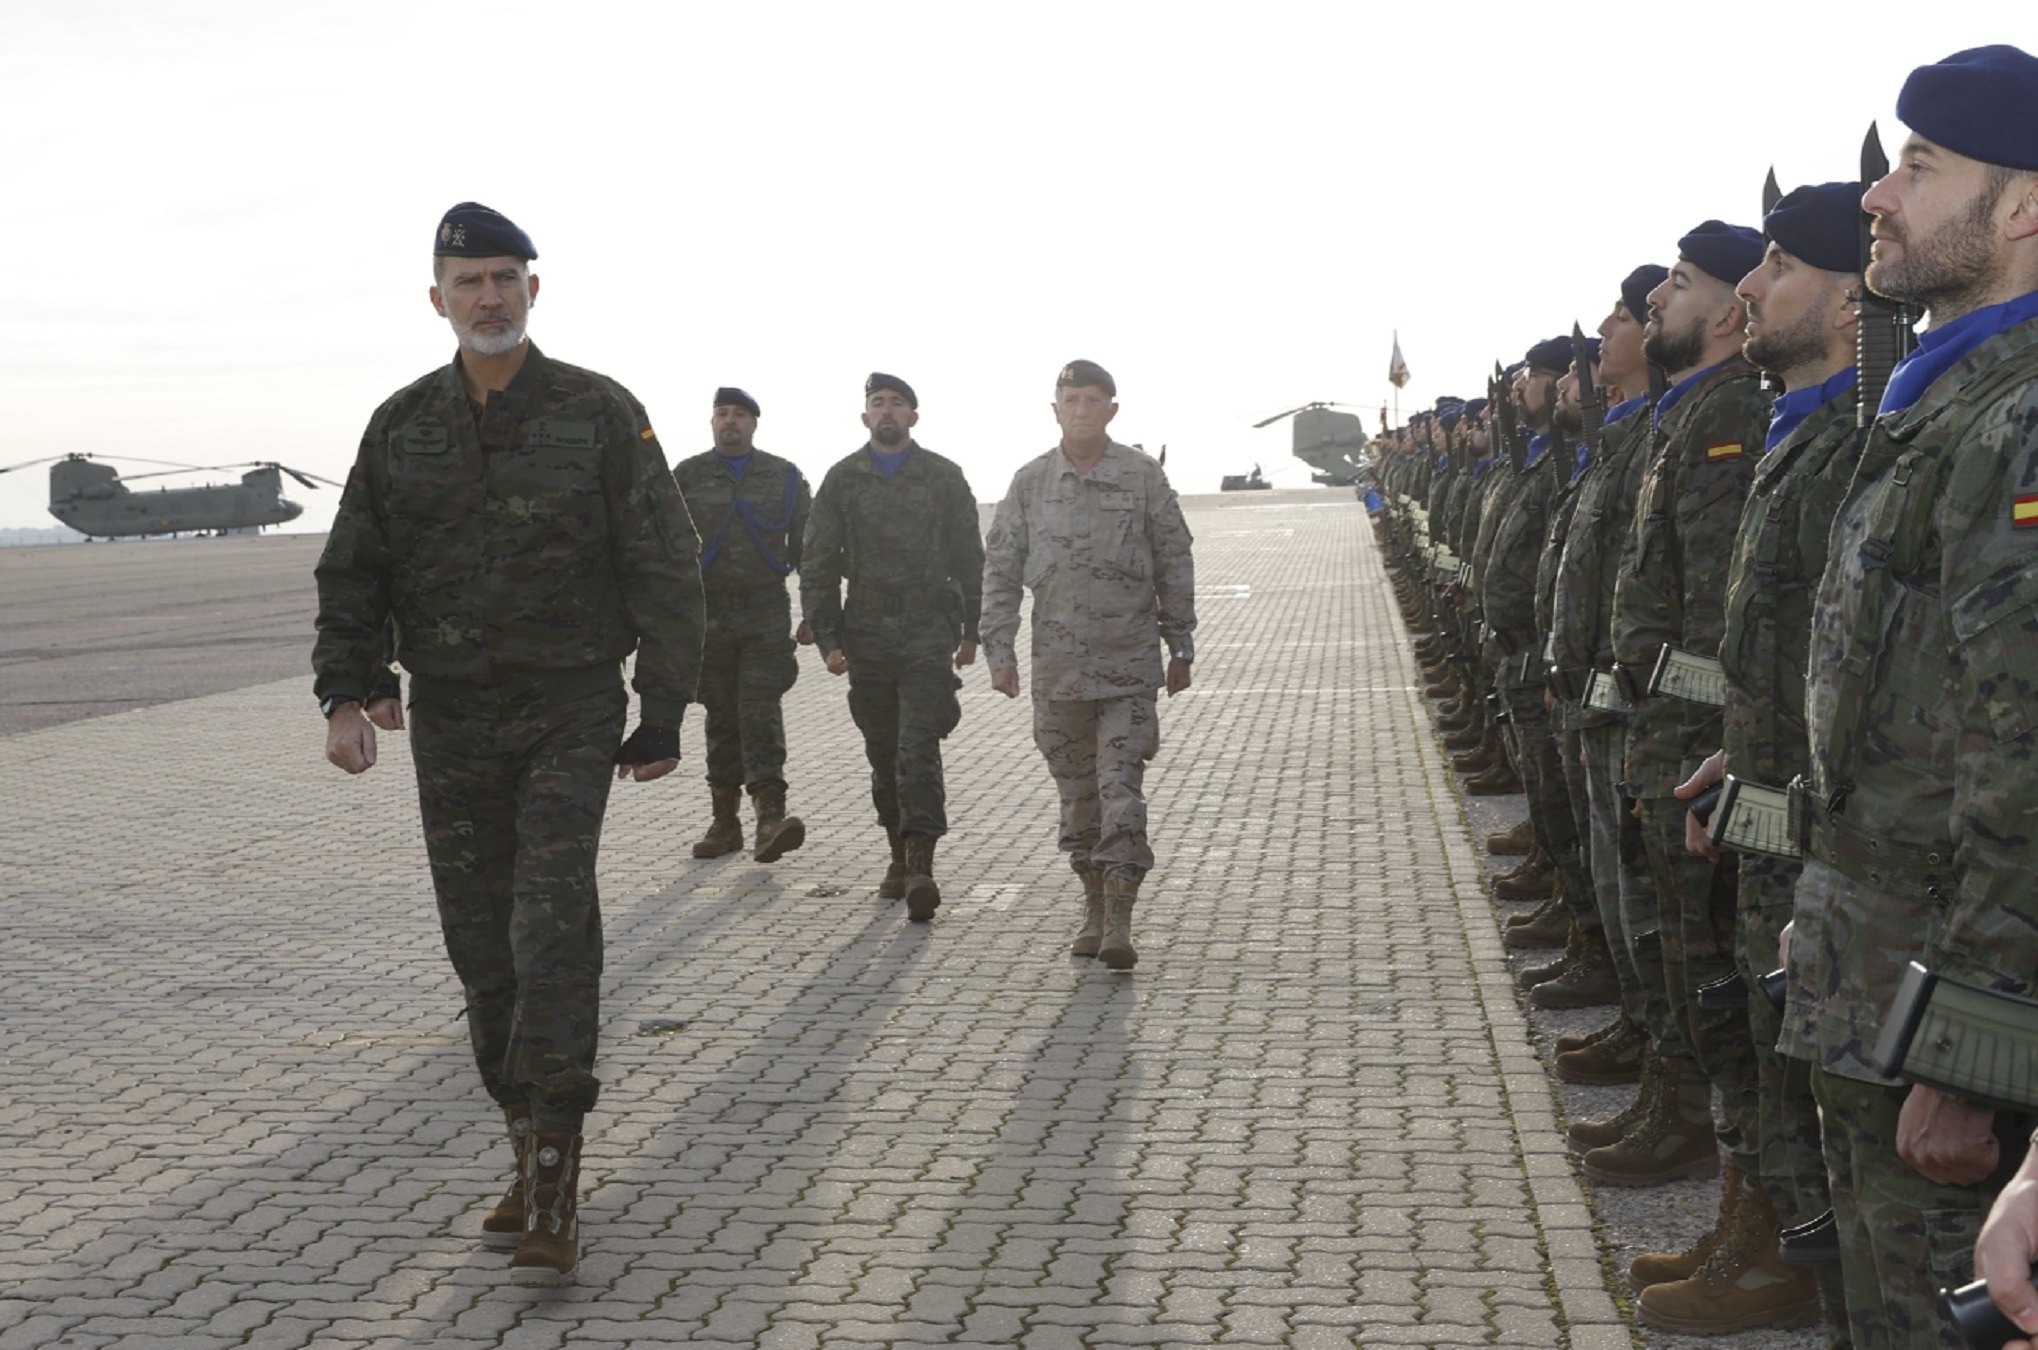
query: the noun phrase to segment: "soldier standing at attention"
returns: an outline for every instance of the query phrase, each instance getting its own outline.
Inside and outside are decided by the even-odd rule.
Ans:
[[[327,759],[355,775],[375,764],[375,733],[361,707],[384,660],[385,622],[393,620],[396,656],[412,676],[412,742],[427,849],[447,951],[464,989],[470,1036],[485,1088],[506,1113],[518,1175],[482,1226],[487,1238],[515,1244],[513,1278],[546,1284],[570,1278],[579,1257],[576,1205],[582,1126],[600,1087],[594,1075],[603,951],[595,862],[611,774],[649,782],[677,767],[679,721],[695,693],[704,623],[695,531],[641,405],[607,377],[546,358],[525,336],[527,313],[539,290],[530,238],[501,214],[469,201],[451,208],[438,227],[431,300],[459,340],[454,361],[391,397],[371,417],[317,572],[316,693],[328,722]],[[626,741],[622,661],[633,653],[642,721]]]
[[[984,631],[993,687],[1010,698],[1021,692],[1015,649],[1022,586],[1033,590],[1032,668],[1035,739],[1060,793],[1060,845],[1085,888],[1085,919],[1071,950],[1122,971],[1136,965],[1130,919],[1143,877],[1153,866],[1142,785],[1145,765],[1159,749],[1155,690],[1164,684],[1171,696],[1190,687],[1195,618],[1192,538],[1163,470],[1144,453],[1110,440],[1107,427],[1118,411],[1113,378],[1094,362],[1074,361],[1060,371],[1053,410],[1063,434],[1060,445],[1021,467],[996,512],[986,549]],[[1170,655],[1164,674],[1159,656],[1164,643]]]
[[[2038,572],[2038,122],[2004,111],[2038,106],[2038,59],[2011,46],[1972,48],[1910,73],[1896,106],[1910,133],[1893,168],[1861,200],[1873,218],[1869,289],[1927,311],[1930,331],[1891,376],[1832,535],[1812,614],[1806,704],[1809,750],[1806,858],[1795,896],[1783,1049],[1811,1060],[1856,1350],[1961,1344],[1936,1307],[1936,1287],[1962,1283],[2014,1116],[1947,1092],[1885,1080],[1870,1055],[1907,961],[1964,982],[2030,998],[2038,979],[2038,908],[2030,880],[2038,851]]]
[[[695,858],[714,858],[743,848],[738,810],[741,790],[751,793],[757,822],[754,861],[769,864],[804,842],[804,823],[786,815],[785,738],[781,701],[798,677],[785,577],[797,569],[812,500],[805,479],[793,463],[753,447],[760,406],[741,388],[724,387],[716,391],[712,419],[715,448],[680,462],[673,473],[699,527],[705,530],[700,562],[708,609],[699,698],[706,712],[707,772],[713,811],[711,827],[693,849]],[[811,630],[802,623],[799,638],[811,642]]]
[[[983,552],[975,499],[959,466],[913,441],[910,430],[918,422],[917,395],[897,376],[873,372],[866,381],[864,421],[870,442],[831,467],[815,497],[802,552],[801,605],[831,675],[850,675],[849,705],[872,767],[872,799],[891,844],[891,863],[879,888],[880,896],[906,899],[911,922],[928,922],[941,901],[932,866],[936,841],[947,829],[940,743],[960,721],[958,669],[976,660]]]

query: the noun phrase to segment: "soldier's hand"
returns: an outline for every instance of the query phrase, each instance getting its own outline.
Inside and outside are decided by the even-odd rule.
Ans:
[[[1192,683],[1191,672],[1191,663],[1178,657],[1170,658],[1166,672],[1166,691],[1171,698],[1177,694],[1190,688]]]
[[[954,662],[955,667],[959,669],[974,664],[978,650],[978,643],[970,640],[964,640],[960,645],[955,653]]]
[[[366,716],[375,727],[392,732],[405,730],[405,720],[401,701],[396,698],[378,698],[370,701],[366,708]]]
[[[814,645],[816,640],[810,622],[802,620],[795,631],[795,639],[798,645]]]
[[[667,775],[679,765],[679,736],[676,728],[653,727],[640,724],[618,749],[614,758],[619,781],[627,778],[639,782],[648,782]]]
[[[1018,671],[1015,666],[992,672],[991,686],[995,691],[1003,694],[1009,698],[1016,698],[1021,690],[1021,683]]]
[[[358,702],[339,706],[327,721],[326,758],[332,763],[350,774],[359,775],[376,763],[376,740],[374,727],[364,715]]]
[[[1975,1185],[1989,1177],[1999,1162],[1999,1145],[1994,1133],[1994,1108],[1970,1103],[1922,1084],[1912,1086],[1899,1113],[1896,1149],[1903,1160],[1927,1179],[1946,1185]]]
[[[2001,1312],[2025,1331],[2038,1333],[2038,1295],[2031,1283],[2033,1261],[2038,1258],[2038,1148],[2028,1152],[2022,1167],[1996,1199],[1982,1227],[1974,1253],[1975,1273],[1987,1282],[1990,1297]],[[2028,1350],[2032,1341],[2019,1340],[2006,1343],[2005,1350]]]
[[[1682,801],[1693,801],[1721,782],[1725,774],[1725,751],[1719,750],[1702,762],[1687,780],[1674,789],[1675,796]],[[1717,862],[1724,855],[1711,843],[1706,826],[1688,811],[1684,819],[1686,852]]]
[[[848,659],[839,648],[828,651],[824,658],[825,666],[831,675],[840,676],[846,673],[849,667]]]

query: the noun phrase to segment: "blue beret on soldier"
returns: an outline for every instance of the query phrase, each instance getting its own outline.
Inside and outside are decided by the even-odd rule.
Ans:
[[[1488,405],[1488,400],[1483,397],[1470,400],[1466,403],[1463,410],[1464,418],[1475,420],[1483,414]]]
[[[1782,250],[1811,265],[1832,272],[1852,273],[1860,270],[1860,237],[1865,215],[1861,207],[1862,185],[1854,180],[1802,186],[1781,197],[1764,219],[1765,236]]]
[[[434,256],[465,257],[513,256],[530,262],[538,256],[530,237],[504,215],[471,200],[457,204],[446,212],[438,226],[434,244]]]
[[[1668,277],[1668,268],[1654,264],[1646,264],[1637,268],[1624,279],[1620,287],[1621,302],[1637,323],[1646,322],[1648,315],[1647,296]]]
[[[917,396],[910,385],[896,376],[880,372],[873,372],[866,379],[864,390],[866,400],[875,393],[888,390],[899,394],[906,399],[910,407],[917,411]]]
[[[1437,419],[1446,429],[1454,428],[1460,420],[1464,407],[1463,401],[1454,397],[1446,396],[1438,399],[1435,411]]]
[[[1601,340],[1597,337],[1587,337],[1585,341],[1585,357],[1588,364],[1598,362],[1600,358]]]
[[[1911,72],[1896,102],[1898,118],[1925,139],[1968,157],[2002,167],[2038,171],[2038,121],[2031,110],[2038,107],[2038,59],[2014,46],[1998,44],[1965,50]]]
[[[761,409],[756,400],[743,389],[735,387],[720,387],[715,393],[713,406],[717,408],[730,405],[742,407],[754,417],[761,416]]]
[[[1732,286],[1760,263],[1766,248],[1762,235],[1749,227],[1732,225],[1716,220],[1706,220],[1679,240],[1680,258],[1697,266],[1711,276]]]
[[[1074,360],[1062,367],[1056,381],[1056,388],[1069,387],[1100,387],[1107,396],[1116,399],[1115,382],[1109,372],[1095,362],[1084,360]]]
[[[1569,369],[1573,359],[1573,343],[1570,335],[1562,335],[1539,342],[1529,349],[1525,356],[1525,361],[1528,366],[1543,370],[1561,372]]]
[[[1524,360],[1513,363],[1504,368],[1502,372],[1502,379],[1511,381],[1513,377],[1526,368],[1528,362]]]

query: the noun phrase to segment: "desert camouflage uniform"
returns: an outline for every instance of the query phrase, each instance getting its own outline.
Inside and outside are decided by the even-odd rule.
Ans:
[[[468,398],[458,360],[393,396],[371,418],[317,572],[320,605],[313,663],[319,697],[360,697],[382,655],[385,620],[394,619],[395,654],[412,676],[411,730],[426,840],[448,953],[465,989],[470,1035],[484,1084],[499,1103],[530,1102],[540,1131],[577,1133],[599,1090],[594,1073],[603,938],[594,875],[600,828],[625,715],[620,663],[633,652],[644,723],[674,729],[694,693],[704,624],[695,533],[640,404],[606,377],[545,358],[534,345],[514,378],[481,409]]]
[[[703,537],[702,568],[707,607],[707,623],[699,697],[706,715],[707,781],[716,788],[784,786],[785,743],[782,698],[799,676],[785,577],[797,568],[812,501],[808,485],[795,464],[761,450],[752,450],[740,477],[730,474],[723,455],[711,450],[682,461],[673,472]]]
[[[1814,1061],[1835,1210],[1840,1219],[1848,1307],[1858,1348],[1959,1344],[1935,1311],[1935,1289],[1969,1279],[1972,1249],[1992,1188],[1934,1184],[1902,1162],[1893,1146],[1895,1116],[1908,1089],[1879,1079],[1870,1055],[1906,961],[1967,982],[2030,996],[2038,979],[2038,908],[2030,884],[2038,843],[2031,822],[2038,807],[2038,528],[2018,525],[2016,502],[2038,495],[2038,321],[2025,321],[1987,339],[1936,380],[1912,406],[1879,416],[1837,522],[1813,614],[1806,715],[1810,736],[1809,841],[1795,906],[1784,1048]],[[2022,1156],[2023,1142],[2004,1113],[2004,1172]]]
[[[1156,690],[1166,682],[1161,649],[1189,658],[1195,625],[1192,538],[1163,469],[1143,452],[1113,442],[1087,475],[1078,475],[1059,447],[1022,466],[997,510],[987,544],[984,574],[985,656],[993,674],[1016,667],[1015,647],[1022,588],[1033,591],[1031,685],[1036,740],[1061,795],[1060,846],[1076,869],[1139,880],[1153,865],[1143,787],[1144,767],[1158,749]]]
[[[942,836],[947,828],[940,742],[960,723],[959,680],[952,661],[960,640],[977,641],[983,557],[976,503],[960,467],[914,442],[909,454],[888,481],[877,468],[867,445],[832,466],[816,495],[802,551],[800,601],[821,653],[840,648],[849,660],[849,705],[872,768],[872,797],[880,823],[904,835]]]

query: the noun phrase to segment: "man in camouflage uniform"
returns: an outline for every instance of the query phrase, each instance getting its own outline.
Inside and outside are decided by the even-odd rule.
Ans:
[[[679,720],[695,692],[704,623],[695,531],[640,404],[606,377],[546,358],[523,334],[538,287],[529,237],[495,211],[464,202],[444,216],[436,239],[433,302],[459,338],[454,362],[394,395],[372,415],[316,573],[319,597],[315,690],[328,720],[327,758],[353,774],[374,764],[374,731],[362,713],[392,620],[396,656],[412,676],[413,747],[426,843],[448,953],[464,987],[470,1036],[484,1085],[508,1118],[520,1176],[483,1224],[485,1233],[515,1244],[514,1277],[548,1283],[570,1276],[578,1260],[576,1197],[583,1117],[596,1101],[595,1061],[603,948],[595,863],[611,772],[646,782],[677,767]],[[626,741],[622,661],[634,652],[642,723]]]
[[[891,861],[878,894],[906,900],[911,922],[930,921],[941,897],[932,869],[936,841],[947,829],[940,743],[960,721],[958,669],[975,662],[984,557],[976,504],[961,468],[910,438],[918,417],[915,391],[898,377],[874,372],[866,381],[863,420],[871,441],[830,468],[816,496],[802,552],[801,606],[831,675],[850,675],[849,705],[872,766],[872,800],[891,843]]]
[[[737,806],[744,788],[751,794],[757,821],[754,861],[767,864],[802,845],[805,828],[797,816],[786,816],[785,741],[782,700],[798,675],[785,577],[797,569],[812,500],[805,480],[795,464],[753,446],[760,409],[756,400],[741,388],[723,387],[716,392],[711,424],[715,448],[680,462],[673,473],[703,535],[701,563],[707,603],[707,629],[699,697],[706,713],[707,771],[713,814],[709,830],[693,848],[695,858],[714,858],[744,847]],[[811,631],[803,623],[799,636],[811,642]]]
[[[1164,471],[1142,452],[1110,440],[1108,426],[1118,411],[1113,378],[1095,362],[1075,361],[1061,368],[1053,408],[1063,436],[1058,446],[1021,467],[996,512],[987,545],[983,592],[986,654],[995,690],[1014,698],[1021,690],[1015,647],[1023,588],[1032,590],[1032,671],[1034,736],[1060,795],[1060,845],[1085,888],[1085,919],[1071,950],[1120,971],[1136,965],[1130,922],[1143,877],[1153,866],[1142,777],[1160,742],[1155,690],[1165,684],[1170,697],[1190,687],[1195,623],[1192,538]],[[1170,654],[1164,673],[1159,654],[1164,644]]]
[[[1727,681],[1723,748],[1677,791],[1689,801],[1731,771],[1740,779],[1781,788],[1805,771],[1804,684],[1812,598],[1825,565],[1827,537],[1858,456],[1854,393],[1856,317],[1850,294],[1860,283],[1861,184],[1842,182],[1800,188],[1779,200],[1763,222],[1768,242],[1763,261],[1737,287],[1748,311],[1746,357],[1784,383],[1741,518],[1728,579],[1724,635],[1719,651]],[[1760,1090],[1741,1104],[1740,1134],[1751,1143],[1751,1167],[1713,1248],[1692,1276],[1644,1290],[1640,1315],[1653,1326],[1701,1334],[1810,1322],[1822,1293],[1808,1269],[1784,1263],[1777,1241],[1778,1226],[1811,1221],[1829,1206],[1809,1066],[1775,1050],[1781,1019],[1768,997],[1749,997],[1750,1047]],[[1774,964],[1779,934],[1789,918],[1800,867],[1796,861],[1746,852],[1738,857],[1739,932],[1735,955],[1742,988],[1750,991]],[[1841,1342],[1847,1333],[1838,1271],[1831,1267],[1825,1312]],[[1693,852],[1716,858],[1694,816],[1686,816]]]
[[[1960,1344],[1934,1307],[1936,1288],[1964,1283],[1990,1183],[2007,1164],[1999,1140],[2021,1124],[1979,1102],[1882,1078],[1870,1055],[1905,963],[1915,960],[1944,977],[2031,997],[2038,967],[2038,904],[2031,895],[2038,808],[2038,170],[2038,123],[2005,112],[2038,106],[2038,59],[2012,47],[1967,50],[1910,74],[1896,108],[1911,132],[1892,171],[1864,196],[1875,240],[1866,282],[1875,293],[1925,309],[1930,332],[1892,376],[1837,521],[1813,611],[1806,710],[1811,770],[1802,803],[1809,828],[1789,950],[1784,1048],[1812,1060],[1855,1350]]]

